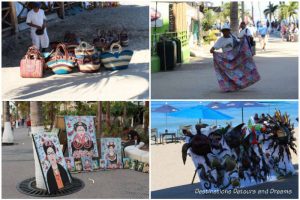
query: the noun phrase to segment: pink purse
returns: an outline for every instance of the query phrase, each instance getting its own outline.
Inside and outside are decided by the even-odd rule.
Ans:
[[[30,46],[26,54],[22,59],[20,63],[20,73],[21,77],[26,78],[39,78],[43,77],[43,68],[45,64],[45,61],[40,52],[35,46]]]

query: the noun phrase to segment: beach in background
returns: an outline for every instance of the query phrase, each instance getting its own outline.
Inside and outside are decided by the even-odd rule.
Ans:
[[[290,116],[291,122],[294,123],[295,127],[298,127],[298,122],[295,120],[298,116],[298,101],[256,101],[265,105],[265,107],[244,107],[244,122],[247,123],[249,119],[257,113],[259,116],[263,113],[273,116],[276,110],[279,110],[283,113],[287,112]],[[166,126],[166,114],[162,113],[153,112],[154,109],[167,103],[167,104],[175,107],[180,110],[191,107],[199,105],[208,105],[211,101],[156,101],[151,101],[151,128],[157,128],[159,134],[165,132]],[[208,120],[202,119],[201,122],[206,123],[210,125],[215,125],[226,126],[226,123],[232,122],[233,127],[234,126],[242,123],[242,113],[241,108],[229,108],[223,109],[216,110],[230,116],[234,118],[231,120]],[[194,126],[200,120],[198,119],[180,118],[176,117],[172,117],[168,115],[167,120],[167,126],[168,132],[173,132],[177,133],[180,126],[185,125],[192,125],[193,127],[192,131],[195,131]],[[228,101],[217,101],[223,103],[228,103]]]

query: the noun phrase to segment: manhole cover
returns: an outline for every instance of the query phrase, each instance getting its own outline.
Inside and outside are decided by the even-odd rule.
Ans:
[[[28,195],[38,197],[52,197],[63,196],[71,194],[76,192],[80,190],[85,186],[83,181],[82,181],[79,179],[73,177],[73,179],[72,184],[66,186],[62,189],[53,194],[49,194],[47,190],[36,188],[36,184],[35,177],[31,178],[30,178],[23,181],[17,185],[17,190],[22,193]]]

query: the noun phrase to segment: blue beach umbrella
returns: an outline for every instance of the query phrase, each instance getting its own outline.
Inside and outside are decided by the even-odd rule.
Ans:
[[[206,106],[202,105],[198,105],[193,107],[184,109],[177,112],[175,112],[168,115],[174,117],[188,118],[199,119],[218,120],[229,120],[234,118],[230,116],[222,113],[218,111],[212,109]]]
[[[224,109],[226,108],[226,105],[224,103],[218,102],[212,102],[208,104],[205,106],[215,110]]]
[[[178,109],[173,106],[169,105],[166,103],[166,104],[159,107],[153,110],[153,112],[164,113],[165,113],[166,119],[166,131],[167,129],[167,121],[168,113],[170,113],[178,111]]]
[[[231,101],[226,104],[225,103],[226,108],[241,108],[242,110],[242,123],[244,123],[244,107],[265,107],[265,105],[261,103],[259,103],[255,101]]]

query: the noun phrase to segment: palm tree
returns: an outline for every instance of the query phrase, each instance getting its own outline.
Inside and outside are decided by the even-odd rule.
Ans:
[[[13,144],[14,138],[11,125],[10,118],[10,108],[9,103],[8,101],[4,101],[3,104],[4,116],[3,114],[4,126],[2,142],[4,144]]]
[[[96,103],[98,104],[97,107],[97,127],[98,131],[96,132],[100,135],[97,135],[97,139],[98,138],[102,137],[102,103],[103,102],[99,101]]]
[[[106,124],[107,128],[110,128],[111,127],[110,118],[110,103],[108,100],[106,103]]]
[[[42,112],[42,102],[40,101],[31,101],[30,104],[30,108],[31,128],[31,134],[33,135],[39,133],[44,132],[44,128]],[[42,172],[40,166],[38,157],[36,152],[34,142],[33,145],[33,150],[35,165],[35,170],[36,186],[37,188],[46,189],[44,181]]]
[[[149,132],[149,101],[146,101],[145,103],[144,118],[144,132],[147,133]]]
[[[238,34],[239,24],[238,9],[239,5],[238,7],[238,2],[230,2],[230,26],[233,34],[237,35]]]
[[[278,7],[278,5],[274,5],[273,3],[269,2],[268,8],[263,11],[266,17],[269,16],[269,22],[273,21],[272,20],[272,16],[274,16],[274,14]]]
[[[289,2],[288,6],[287,4],[286,6],[285,2],[280,2],[279,10],[280,8],[279,16],[281,20],[285,19],[289,19],[290,22],[292,17],[293,19],[294,22],[296,17],[297,19],[297,12],[299,4],[298,2]]]

